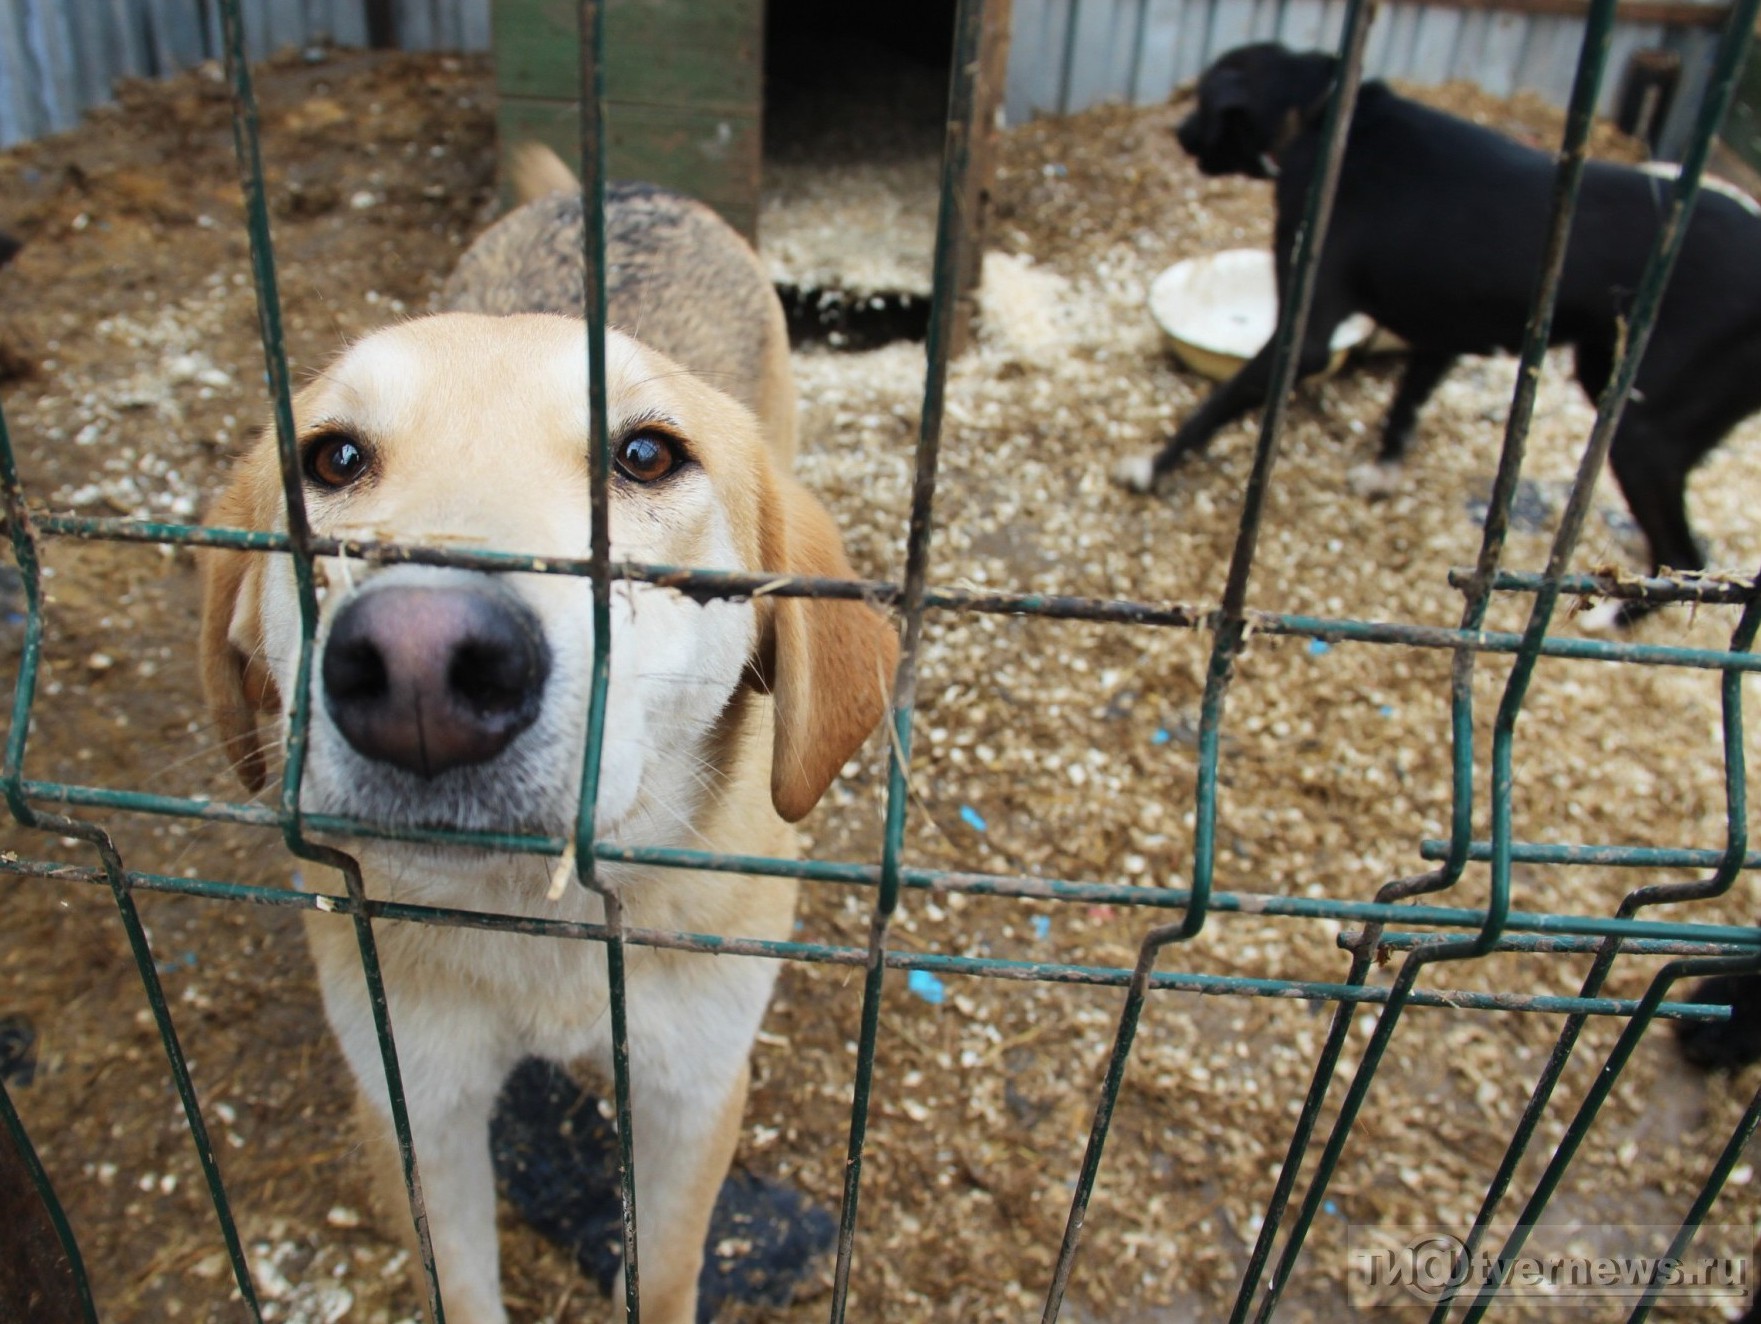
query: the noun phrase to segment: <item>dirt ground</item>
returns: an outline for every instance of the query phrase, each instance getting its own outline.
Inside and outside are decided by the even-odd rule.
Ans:
[[[1124,495],[1105,479],[1116,457],[1154,444],[1206,388],[1169,360],[1143,307],[1148,279],[1180,256],[1266,241],[1270,201],[1262,185],[1198,178],[1170,138],[1177,110],[1158,106],[1035,122],[1005,136],[982,341],[954,372],[943,454],[934,582],[1206,604],[1220,592],[1255,433],[1230,428],[1161,502]],[[264,403],[224,87],[200,71],[124,97],[77,132],[0,154],[0,224],[29,243],[0,279],[0,342],[32,371],[0,388],[25,479],[42,508],[190,518]],[[1196,722],[1209,638],[1182,631],[936,615],[925,638],[909,847],[914,865],[1180,886],[1190,870]],[[940,1001],[911,993],[901,977],[888,985],[852,1300],[855,1319],[1019,1320],[1044,1294],[1119,1005],[1117,991],[948,978]],[[346,1071],[327,1037],[293,916],[275,909],[142,895],[145,919],[270,1317],[284,1321],[402,1321],[418,1312],[390,1239],[374,1228],[349,1132]],[[0,1015],[27,1016],[39,1035],[34,1079],[8,1086],[71,1214],[107,1321],[239,1318],[212,1212],[114,906],[100,890],[7,879],[0,942]],[[260,87],[290,359],[308,373],[347,337],[424,307],[490,202],[493,151],[487,67],[471,60],[337,55],[265,68]],[[1218,1319],[1251,1245],[1328,1013],[1303,1003],[1163,994],[1150,1000],[1065,1315],[1103,1324]],[[1365,898],[1390,877],[1419,870],[1418,841],[1442,835],[1448,807],[1447,658],[1434,653],[1257,638],[1241,663],[1225,730],[1218,886],[1247,892]],[[1255,607],[1453,626],[1460,611],[1444,572],[1472,560],[1513,373],[1502,360],[1465,364],[1426,411],[1404,490],[1372,507],[1346,492],[1345,470],[1367,456],[1395,367],[1379,359],[1305,391],[1291,421],[1255,574]],[[197,700],[194,568],[185,552],[52,542],[46,656],[26,775],[183,795],[236,796]],[[1360,1317],[1340,1299],[1351,1225],[1459,1223],[1470,1217],[1558,1025],[1545,1016],[1412,1010],[1395,1038],[1278,1317],[1333,1321]],[[1518,728],[1516,826],[1521,840],[1722,846],[1724,816],[1714,673],[1548,662]],[[905,343],[858,355],[801,352],[803,477],[834,506],[861,574],[901,572],[923,350]],[[1554,1203],[1567,1224],[1672,1222],[1759,1081],[1692,1076],[1660,1033],[1648,1038]],[[760,1045],[741,1161],[835,1206],[842,1174],[860,980],[838,968],[787,971]],[[1126,966],[1162,913],[922,894],[907,896],[892,939],[899,948]],[[275,833],[97,813],[133,869],[280,886],[295,872]],[[1217,974],[1338,979],[1334,925],[1220,914],[1159,968]],[[1538,567],[1591,413],[1558,362],[1541,398],[1512,566]],[[1761,480],[1761,431],[1751,422],[1696,477],[1691,506],[1721,566],[1761,562],[1748,496]],[[508,1300],[519,1324],[610,1316],[567,1259],[509,1216],[503,1233]],[[884,751],[872,744],[806,826],[815,856],[876,858]],[[1519,907],[1605,915],[1650,872],[1518,868]],[[1581,958],[1505,956],[1431,974],[1426,986],[1571,993]],[[803,938],[861,944],[867,897],[817,885],[805,893]],[[1548,1152],[1619,1028],[1593,1021],[1533,1150]],[[1722,1249],[1742,1249],[1761,1209],[1747,1161],[1711,1215]],[[1579,560],[1634,564],[1629,522],[1607,489]],[[1708,609],[1648,621],[1641,639],[1721,647],[1733,619]],[[1450,105],[1536,136],[1557,125],[1546,108],[1449,93]],[[92,862],[78,844],[6,828],[0,844],[30,858]],[[1488,657],[1477,672],[1481,763],[1506,664]],[[1691,917],[1741,923],[1754,913],[1746,883]],[[1627,959],[1610,991],[1634,997],[1656,965]],[[812,1291],[771,1319],[818,1319],[825,1305]],[[1481,901],[1485,874],[1473,870],[1460,900]],[[1356,1018],[1349,1061],[1374,1022]]]

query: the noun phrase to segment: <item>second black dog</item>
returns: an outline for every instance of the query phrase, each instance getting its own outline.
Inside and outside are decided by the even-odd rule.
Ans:
[[[1519,348],[1542,256],[1555,171],[1553,156],[1399,96],[1378,80],[1361,87],[1298,368],[1303,376],[1325,367],[1332,333],[1347,316],[1362,312],[1407,341],[1413,351],[1386,419],[1375,477],[1390,478],[1406,450],[1418,411],[1459,356]],[[1761,219],[1728,195],[1709,191],[1700,196],[1631,399],[1612,443],[1611,467],[1658,566],[1691,571],[1705,565],[1685,511],[1688,472],[1740,421],[1761,406]],[[1176,132],[1205,175],[1242,175],[1276,180],[1275,264],[1281,301],[1286,290],[1297,229],[1319,157],[1321,120],[1336,80],[1337,59],[1261,43],[1219,58],[1199,82],[1197,107]],[[1636,168],[1591,161],[1586,167],[1552,330],[1553,341],[1574,346],[1577,380],[1594,399],[1612,373],[1628,310],[1667,203],[1668,182]],[[1266,400],[1273,352],[1269,343],[1233,378],[1218,388],[1156,454],[1129,458],[1114,471],[1120,483],[1139,491],[1154,489],[1185,456],[1204,447],[1218,429]]]

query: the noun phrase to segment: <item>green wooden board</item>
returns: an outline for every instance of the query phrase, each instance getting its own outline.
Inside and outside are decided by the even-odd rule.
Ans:
[[[755,114],[762,92],[763,0],[611,0],[606,11],[607,64],[604,93],[609,101],[655,105],[684,105]],[[504,95],[553,99],[575,99],[580,90],[576,3],[571,0],[495,0],[493,30],[498,90]]]
[[[651,181],[705,201],[751,240],[756,236],[761,155],[764,0],[607,0],[605,89],[610,178]],[[493,0],[493,26],[502,158],[521,140],[534,139],[549,144],[571,163],[578,160],[578,102],[580,83],[577,0]]]
[[[686,107],[607,104],[608,177],[658,183],[709,204],[749,240],[756,237],[761,150],[760,127],[756,114],[735,116]],[[504,150],[520,141],[535,140],[550,146],[572,165],[579,161],[579,111],[575,102],[502,97],[497,121]]]

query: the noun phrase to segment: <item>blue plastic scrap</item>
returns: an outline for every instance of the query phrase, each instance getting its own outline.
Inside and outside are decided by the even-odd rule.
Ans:
[[[908,977],[908,988],[911,993],[928,1003],[938,1006],[943,1003],[945,996],[945,988],[941,980],[934,974],[925,970],[912,970]]]

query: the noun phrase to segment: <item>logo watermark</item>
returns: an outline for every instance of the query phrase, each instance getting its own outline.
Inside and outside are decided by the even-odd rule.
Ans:
[[[1483,1290],[1496,1287],[1498,1299],[1581,1307],[1635,1300],[1651,1291],[1657,1300],[1732,1303],[1748,1301],[1754,1281],[1754,1229],[1746,1226],[1705,1226],[1679,1256],[1667,1254],[1677,1227],[1613,1225],[1563,1225],[1524,1229],[1521,1248],[1507,1254],[1513,1227],[1490,1227],[1469,1254],[1469,1228],[1449,1226],[1393,1226],[1353,1224],[1347,1231],[1348,1279],[1351,1303],[1359,1309],[1475,1299]]]

